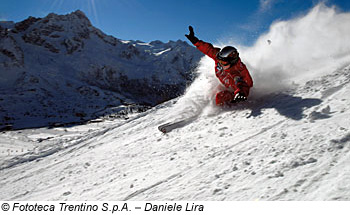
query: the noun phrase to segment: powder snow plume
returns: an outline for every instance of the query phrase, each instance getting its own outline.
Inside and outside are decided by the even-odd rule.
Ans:
[[[192,119],[194,120],[204,112],[202,111],[207,111],[205,107],[209,108],[211,112],[216,110],[214,103],[215,94],[221,87],[220,83],[215,76],[214,69],[215,64],[211,58],[207,57],[203,57],[200,62],[196,70],[198,76],[194,82],[187,88],[185,94],[179,98],[177,102],[169,113],[165,118],[165,121],[169,120],[176,121],[183,119]]]
[[[348,41],[348,35],[350,35],[350,13],[346,13],[338,12],[336,7],[328,7],[322,3],[320,3],[310,10],[306,15],[286,21],[277,21],[272,24],[269,31],[261,36],[252,47],[245,47],[235,43],[230,40],[213,45],[221,48],[228,45],[232,45],[237,47],[240,53],[242,60],[247,66],[254,80],[254,86],[251,92],[250,99],[253,100],[267,94],[284,90],[289,87],[291,83],[300,84],[334,71],[347,65],[350,63],[350,44]],[[181,118],[196,117],[203,113],[215,114],[219,109],[215,107],[214,102],[215,95],[222,87],[215,76],[214,71],[214,61],[208,57],[203,57],[197,69],[198,77],[174,106],[174,110],[171,114],[173,118]]]
[[[337,11],[336,7],[327,7],[321,2],[305,15],[288,21],[279,21],[272,24],[268,33],[261,35],[253,47],[242,48],[240,52],[243,60],[247,65],[252,74],[254,80],[255,88],[253,92],[260,94],[266,94],[280,90],[288,85],[292,82],[300,84],[312,79],[334,71],[347,65],[350,63],[350,44],[348,41],[348,35],[350,35],[350,13],[342,13]]]

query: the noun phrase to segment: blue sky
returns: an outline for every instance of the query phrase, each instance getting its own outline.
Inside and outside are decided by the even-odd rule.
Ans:
[[[228,37],[234,38],[244,44],[252,44],[260,34],[268,30],[271,23],[275,20],[284,20],[304,14],[320,1],[314,0],[224,0],[220,1],[216,0],[170,0],[1,0],[0,13],[0,20],[5,20],[18,22],[30,16],[39,17],[45,16],[51,12],[62,14],[66,14],[79,9],[85,13],[94,25],[106,33],[121,39],[130,40],[139,40],[147,42],[155,40],[160,40],[166,42],[170,40],[186,39],[183,34],[187,33],[189,23],[194,27],[195,31],[199,38],[207,41],[216,42]],[[350,11],[350,0],[329,0],[324,2],[328,5],[335,5],[342,11]]]

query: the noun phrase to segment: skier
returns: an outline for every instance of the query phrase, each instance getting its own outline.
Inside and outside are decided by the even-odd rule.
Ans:
[[[217,106],[227,105],[238,102],[245,101],[248,97],[250,88],[253,86],[253,81],[245,65],[241,61],[237,49],[231,46],[227,46],[222,49],[215,47],[211,44],[198,39],[194,34],[193,27],[189,26],[190,33],[187,35],[185,35],[191,42],[194,45],[203,53],[211,58],[215,61],[215,72],[217,77],[220,81],[226,88],[226,90],[217,93],[215,100]]]

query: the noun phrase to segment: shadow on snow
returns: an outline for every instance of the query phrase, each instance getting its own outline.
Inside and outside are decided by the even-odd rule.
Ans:
[[[313,98],[306,98],[298,97],[284,93],[280,93],[282,94],[278,94],[265,96],[247,106],[252,110],[248,117],[256,117],[262,115],[262,109],[269,109],[273,108],[280,114],[288,118],[295,120],[301,120],[305,116],[303,113],[304,110],[318,105],[322,103],[322,100]]]

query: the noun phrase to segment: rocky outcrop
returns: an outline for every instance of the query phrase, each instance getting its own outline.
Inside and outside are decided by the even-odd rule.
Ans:
[[[13,125],[19,127],[19,123],[25,127],[29,124],[33,126],[43,125],[50,123],[77,121],[94,118],[107,113],[111,114],[127,110],[130,105],[136,106],[140,105],[140,110],[145,110],[145,106],[153,106],[181,95],[194,76],[193,71],[202,55],[192,46],[182,41],[170,41],[166,43],[155,41],[148,43],[140,41],[126,41],[107,35],[100,30],[94,27],[84,13],[80,11],[75,12],[65,15],[50,14],[42,18],[30,17],[22,22],[14,23],[0,23],[0,72],[0,108],[0,125],[3,118],[3,125]]]

